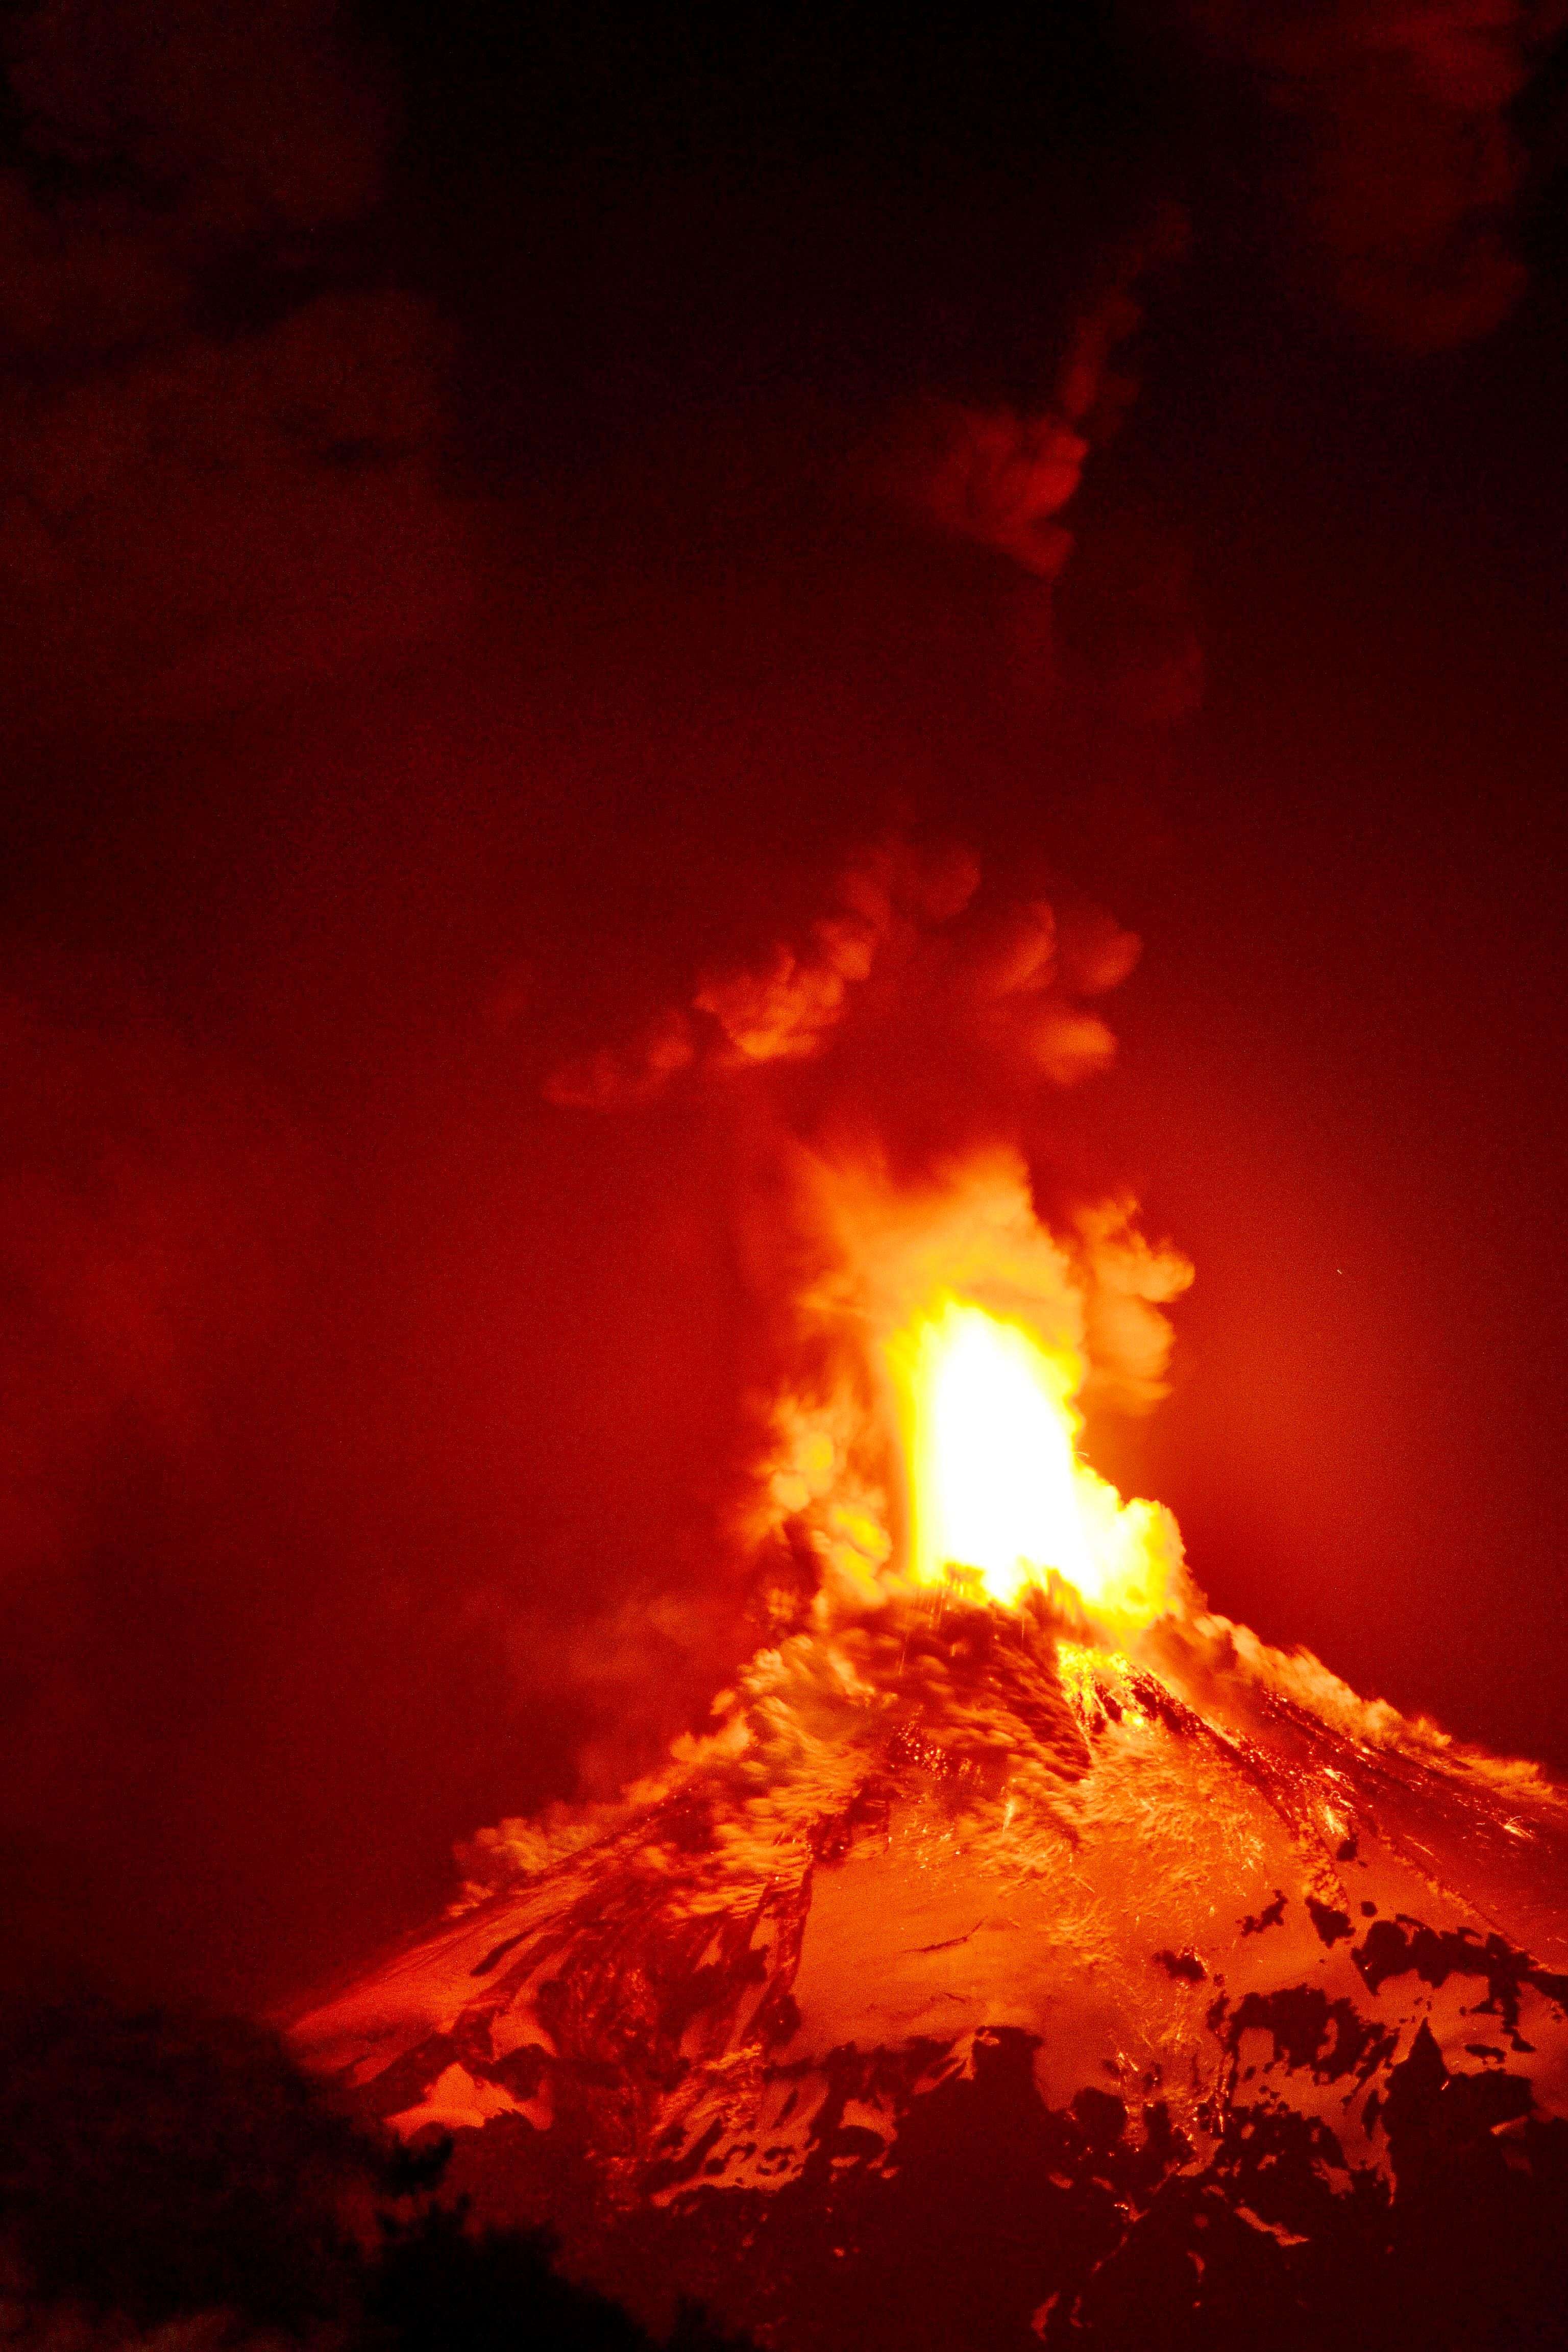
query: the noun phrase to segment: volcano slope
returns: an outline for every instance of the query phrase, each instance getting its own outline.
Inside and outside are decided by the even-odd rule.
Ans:
[[[482,1833],[465,1900],[437,1929],[292,2025],[295,2050],[406,2137],[451,2135],[451,2179],[480,2221],[549,2223],[570,2268],[660,2325],[682,2294],[778,2348],[1110,2345],[1515,2345],[1568,2338],[1568,1805],[1536,1769],[1468,1751],[1201,1609],[1172,1612],[1120,1652],[1033,1593],[1021,1609],[908,1591],[763,1650],[715,1707],[714,1727],[619,1802]]]

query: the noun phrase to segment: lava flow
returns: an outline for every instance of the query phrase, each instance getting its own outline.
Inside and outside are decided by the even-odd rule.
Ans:
[[[813,1379],[779,1401],[751,1528],[759,1559],[790,1565],[772,1598],[774,1633],[714,1704],[712,1727],[616,1801],[500,1824],[465,1849],[466,1895],[447,1921],[293,2027],[296,2047],[404,2134],[452,2133],[454,2178],[480,2217],[548,2222],[576,2268],[658,2320],[684,2293],[777,2347],[1147,2340],[1121,2329],[1132,2279],[1140,2326],[1228,2309],[1248,2277],[1296,2309],[1321,2266],[1367,2262],[1368,2229],[1442,2165],[1535,2175],[1568,2158],[1568,1810],[1538,1771],[1468,1750],[1209,1612],[1186,1574],[1170,1513],[1119,1496],[1077,1453],[1086,1385],[1156,1394],[1168,1340],[1160,1309],[1187,1274],[1108,1211],[1063,1239],[1038,1225],[1020,1168],[996,1162],[924,1196],[819,1171],[826,1263],[801,1307]]]

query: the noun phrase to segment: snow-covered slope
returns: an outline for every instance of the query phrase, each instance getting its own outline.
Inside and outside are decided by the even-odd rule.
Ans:
[[[1219,1618],[1177,1612],[1116,1653],[1033,1594],[1021,1610],[910,1591],[760,1654],[716,1710],[714,1729],[618,1804],[501,1828],[476,1841],[468,1906],[291,2030],[297,2050],[408,2135],[433,2126],[456,2136],[453,2177],[485,2218],[551,2221],[572,2263],[657,2316],[682,2291],[780,2347],[1131,2340],[1163,2312],[1217,2329],[1253,2271],[1299,2305],[1323,2263],[1372,2261],[1392,2207],[1442,2163],[1528,2183],[1561,2156],[1568,2100],[1568,1807],[1536,1770],[1478,1755],[1351,1693],[1313,1659],[1282,1656]]]

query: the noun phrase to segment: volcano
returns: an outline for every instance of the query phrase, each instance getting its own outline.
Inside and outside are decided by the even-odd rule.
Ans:
[[[1268,2301],[1304,2314],[1325,2281],[1381,2278],[1401,2219],[1449,2194],[1531,2204],[1560,2178],[1568,2137],[1568,1816],[1536,1773],[1462,1750],[1211,1614],[1170,1615],[1113,1652],[1048,1608],[918,1595],[761,1653],[721,1706],[716,1728],[617,1807],[491,1833],[479,1851],[493,1882],[466,1910],[296,2024],[296,2047],[404,2134],[450,2133],[454,2179],[485,2220],[550,2223],[573,2267],[657,2319],[679,2293],[775,2346],[1121,2342],[1152,2318],[1206,2343]]]
[[[405,2137],[450,2137],[450,2181],[480,2223],[548,2225],[571,2269],[661,2326],[681,2297],[777,2350],[990,2346],[1557,2343],[1568,2207],[1568,1802],[1537,1768],[1489,1756],[1353,1692],[1309,1653],[1283,1654],[1209,1609],[1189,1578],[1170,1513],[1121,1496],[1078,1454],[1089,1276],[1038,1224],[1016,1174],[996,1171],[897,1216],[857,1181],[839,1279],[816,1287],[814,1313],[848,1329],[831,1378],[781,1402],[764,1477],[766,1541],[801,1570],[768,1638],[662,1769],[616,1801],[500,1824],[465,1849],[466,1892],[444,1922],[292,2023],[296,2052]],[[1185,1275],[1094,1223],[1130,1330],[1128,1300],[1170,1297]]]

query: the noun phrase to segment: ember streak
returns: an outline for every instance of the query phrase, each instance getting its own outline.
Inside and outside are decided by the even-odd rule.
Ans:
[[[1517,2341],[1558,2294],[1563,1611],[1563,908],[1564,31],[1553,5],[1259,9],[1176,0],[923,13],[510,8],[495,0],[25,0],[0,34],[0,688],[6,737],[0,923],[0,1997],[16,1996],[0,2086],[0,2334],[308,2333],[437,2342],[445,2294],[549,2293],[534,2219],[644,2326],[668,2331],[682,2291],[776,2343],[1226,2342],[1272,2294],[1279,2344],[1350,2340],[1331,2280],[1354,2278],[1365,2341]],[[504,2227],[487,2252],[453,2219],[462,2192]],[[404,2287],[364,2248],[393,2220]]]

